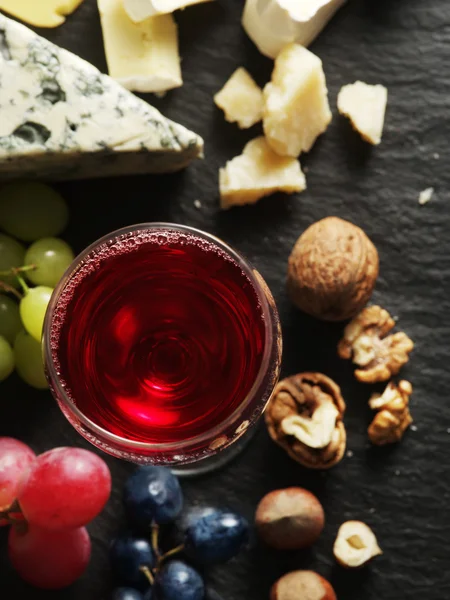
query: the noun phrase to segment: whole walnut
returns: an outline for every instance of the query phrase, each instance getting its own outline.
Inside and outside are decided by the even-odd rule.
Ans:
[[[290,256],[288,266],[288,292],[295,305],[303,311],[315,317],[328,321],[340,321],[352,318],[365,306],[372,294],[379,271],[379,259],[377,250],[365,233],[358,227],[337,217],[329,217],[312,224],[297,241]]]

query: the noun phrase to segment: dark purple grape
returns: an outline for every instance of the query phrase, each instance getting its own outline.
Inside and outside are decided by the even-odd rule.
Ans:
[[[146,466],[138,469],[127,481],[124,492],[124,501],[126,509],[133,523],[148,529],[152,523],[163,524],[173,522],[181,512],[183,505],[183,497],[181,488],[178,480],[169,469],[157,466]]]
[[[143,597],[141,593],[135,589],[122,587],[115,590],[112,595],[112,600],[143,600]]]
[[[205,592],[204,584],[201,576],[197,571],[182,561],[175,560],[166,564],[158,575],[154,587],[157,600],[204,600]]]
[[[237,554],[248,540],[249,525],[246,519],[236,513],[225,510],[216,509],[208,512],[196,519],[192,519],[190,524],[185,531],[185,551],[189,557],[204,565],[218,564],[226,562]]]
[[[110,560],[112,569],[117,581],[124,585],[144,591],[149,587],[149,581],[142,569],[143,567],[150,570],[156,565],[156,558],[149,542],[145,539],[132,537],[128,535],[115,539],[111,545],[110,554]]]

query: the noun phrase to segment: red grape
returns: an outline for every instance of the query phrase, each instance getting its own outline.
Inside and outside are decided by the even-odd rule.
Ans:
[[[26,520],[36,526],[51,530],[60,530],[76,528],[88,523],[100,513],[109,497],[111,489],[111,476],[107,465],[101,458],[89,451],[77,448],[64,447],[51,450],[37,457],[19,493],[18,500]]]
[[[0,437],[0,512],[5,511],[9,508],[16,498],[19,486],[23,477],[35,459],[35,454],[30,448],[21,442],[12,438],[4,437]]]
[[[31,525],[25,533],[21,533],[12,526],[9,533],[8,548],[9,557],[13,566],[21,577],[30,584],[43,589],[59,589],[71,585],[82,575],[88,565],[91,553],[91,544],[88,532],[84,527],[65,531],[48,531]]]

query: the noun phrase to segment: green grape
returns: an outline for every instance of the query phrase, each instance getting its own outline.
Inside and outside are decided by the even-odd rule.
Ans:
[[[7,271],[14,267],[20,267],[24,265],[24,261],[26,250],[24,246],[14,239],[4,234],[0,233],[0,271]],[[0,276],[0,280],[14,287],[18,287],[18,280],[13,276]]]
[[[0,382],[3,381],[13,372],[15,363],[14,358],[14,354],[11,346],[8,342],[4,337],[0,336]]]
[[[21,331],[22,327],[18,303],[7,296],[0,294],[0,336],[3,336],[11,344],[13,344],[17,334]]]
[[[68,219],[68,210],[66,202],[56,190],[42,183],[36,182],[14,182],[4,186],[0,190],[0,228],[19,239],[30,243],[44,237],[57,236],[65,229]]]
[[[44,320],[47,308],[53,289],[45,286],[40,286],[33,288],[29,288],[20,303],[20,314],[23,325],[28,332],[36,341],[41,342]]]
[[[17,372],[22,379],[29,385],[38,389],[48,389],[48,384],[45,375],[41,344],[28,334],[26,331],[22,330],[17,337],[14,346],[14,354]]]
[[[25,256],[25,264],[29,265],[33,264],[37,266],[36,270],[27,272],[27,278],[36,285],[41,285],[53,287],[57,285],[65,271],[74,259],[74,255],[69,245],[61,239],[55,238],[44,238],[37,241],[30,246]]]

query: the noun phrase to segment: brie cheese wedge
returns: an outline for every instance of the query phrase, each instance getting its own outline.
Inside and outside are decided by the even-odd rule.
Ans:
[[[189,6],[209,1],[211,0],[122,0],[126,11],[131,19],[136,22],[139,22],[151,17],[158,15],[171,13],[179,9],[183,9]]]
[[[283,47],[290,43],[294,42],[307,47],[319,34],[346,0],[246,0],[242,22],[244,28],[261,53],[271,58],[276,58]]]
[[[57,27],[65,22],[65,16],[69,15],[80,5],[83,0],[0,0],[0,9],[25,22],[36,27],[51,28]]]
[[[24,26],[0,14],[0,180],[17,178],[28,179],[72,179],[175,171],[184,167],[195,158],[202,155],[203,143],[201,138],[180,125],[163,117],[159,111],[124,88],[118,83],[84,60],[46,40]]]
[[[147,19],[139,23],[134,23],[129,17],[125,11],[122,0],[98,0],[98,7],[100,13],[104,44],[109,74],[126,88],[133,91],[158,93],[182,86],[182,79],[178,43],[177,27],[172,15],[163,15]]]
[[[266,85],[263,92],[265,101],[263,113],[263,127],[268,142],[274,151],[283,156],[297,157],[301,152],[307,152],[311,149],[319,135],[325,131],[331,121],[332,117],[328,101],[328,94],[321,60],[307,49],[299,45],[291,44],[280,53],[276,60],[271,82]]]
[[[339,113],[349,118],[353,126],[361,135],[364,140],[374,145],[380,144],[384,125],[388,95],[388,91],[383,85],[369,85],[360,81],[342,87],[338,96],[338,107]]]
[[[286,157],[281,157],[272,151],[263,136],[249,142],[245,147],[242,155],[236,157],[227,163],[219,172],[219,185],[222,209],[227,209],[235,205],[253,204],[263,197],[279,192],[292,193],[306,190],[306,181],[298,160]]]
[[[236,122],[241,129],[249,128],[258,122],[262,119],[263,101],[263,96],[262,91],[250,75],[244,68],[240,67],[233,74],[224,86],[214,97],[215,104],[224,111],[225,119],[229,122]]]

